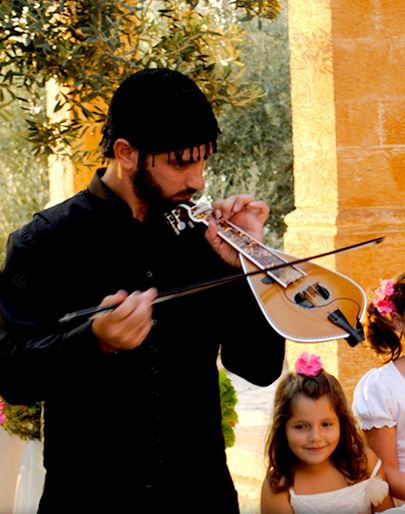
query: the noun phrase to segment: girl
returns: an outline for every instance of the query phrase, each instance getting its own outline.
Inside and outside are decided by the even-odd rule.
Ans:
[[[266,477],[262,485],[261,514],[337,514],[366,514],[383,511],[393,505],[381,467],[381,462],[371,450],[366,450],[345,397],[343,390],[337,379],[323,370],[319,357],[312,354],[310,359],[305,351],[298,359],[295,368],[297,372],[291,372],[282,377],[276,391],[272,427],[265,446],[269,462]]]
[[[369,304],[367,312],[366,335],[369,345],[374,353],[386,362],[383,366],[369,370],[360,380],[354,392],[353,410],[358,419],[367,439],[369,445],[382,461],[383,468],[395,503],[401,503],[405,501],[405,356],[401,356],[404,346],[405,318],[405,272],[394,280],[382,280],[380,286],[376,291],[376,298]]]

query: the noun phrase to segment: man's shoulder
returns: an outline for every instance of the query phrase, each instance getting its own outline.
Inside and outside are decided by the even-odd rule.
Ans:
[[[73,228],[76,219],[78,222],[83,219],[82,212],[88,209],[87,203],[84,197],[84,192],[81,192],[64,201],[54,205],[49,206],[35,213],[30,221],[12,233],[11,237],[15,244],[19,246],[24,246],[29,245],[35,242],[46,242],[57,236],[63,230],[63,226]]]
[[[70,223],[76,218],[82,217],[84,212],[93,212],[87,195],[86,189],[61,202],[48,206],[42,210],[35,213],[32,222],[43,220],[50,226],[58,226],[59,224]]]

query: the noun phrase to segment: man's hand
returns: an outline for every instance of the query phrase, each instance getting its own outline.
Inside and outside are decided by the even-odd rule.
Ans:
[[[152,305],[157,295],[156,289],[151,288],[144,292],[135,291],[131,295],[122,290],[118,291],[115,295],[111,295],[104,298],[99,307],[120,304],[114,310],[94,319],[92,325],[92,329],[99,342],[101,350],[105,352],[111,352],[132,349],[142,344],[152,327]]]
[[[216,218],[223,217],[238,226],[258,240],[263,242],[263,228],[269,214],[269,208],[265,202],[254,199],[253,195],[247,194],[235,195],[223,200],[219,200],[213,203],[213,212]],[[240,267],[239,253],[221,238],[218,234],[218,230],[214,221],[210,221],[206,234],[206,238],[216,252],[228,263],[236,267]]]

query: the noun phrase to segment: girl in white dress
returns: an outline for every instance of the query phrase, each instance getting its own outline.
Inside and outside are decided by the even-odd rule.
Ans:
[[[262,487],[261,504],[261,514],[366,514],[383,511],[393,506],[379,461],[374,453],[365,447],[342,388],[337,379],[323,370],[319,357],[315,355],[309,356],[305,351],[297,361],[294,372],[289,372],[281,378],[276,391],[272,426],[265,446],[269,464]]]
[[[353,409],[365,434],[369,445],[382,461],[382,465],[393,496],[396,504],[405,503],[405,355],[400,356],[404,350],[405,314],[405,272],[394,280],[382,280],[380,286],[376,291],[376,296],[368,306],[366,324],[366,336],[369,346],[375,354],[384,360],[385,364],[380,367],[369,370],[360,380],[354,392]]]

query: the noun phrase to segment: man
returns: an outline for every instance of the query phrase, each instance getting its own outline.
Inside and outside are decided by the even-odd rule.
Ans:
[[[238,265],[238,253],[219,238],[214,221],[207,228],[201,224],[187,224],[184,231],[173,230],[169,215],[178,202],[189,201],[195,192],[204,190],[203,172],[206,159],[215,151],[219,128],[207,98],[190,78],[165,68],[140,71],[125,80],[113,96],[103,133],[102,148],[109,165],[97,172],[88,189],[61,204],[37,214],[30,223],[10,236],[7,259],[1,277],[0,395],[13,404],[44,401],[44,464],[48,473],[39,509],[40,514],[80,513],[189,514],[238,514],[237,496],[227,467],[222,433],[217,364],[219,350],[224,367],[256,384],[268,385],[281,374],[285,341],[268,326],[244,280],[168,301],[155,303],[157,294],[234,274]],[[215,213],[235,222],[260,240],[269,207],[247,195],[238,195],[213,203]],[[57,322],[65,313],[99,304],[116,308],[94,319],[84,319],[68,326]]]

